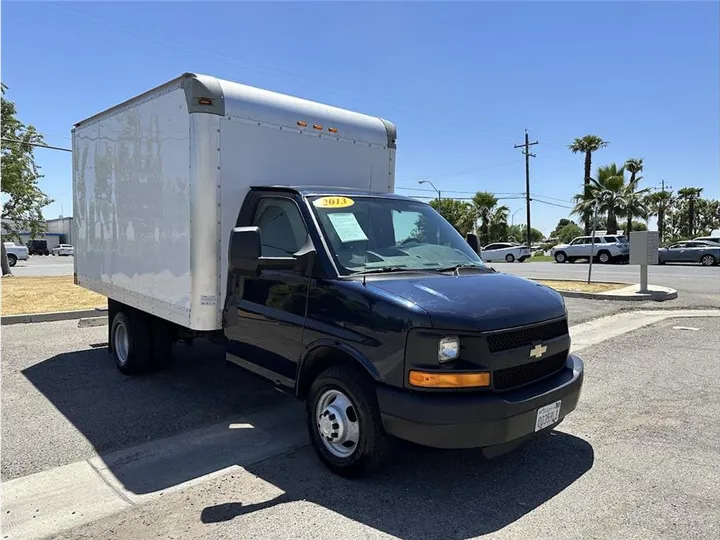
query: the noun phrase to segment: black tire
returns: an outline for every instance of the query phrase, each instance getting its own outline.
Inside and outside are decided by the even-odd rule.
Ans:
[[[511,263],[512,263],[515,261],[515,257],[511,254],[507,254],[505,258],[506,262]]]
[[[556,252],[554,257],[556,262],[560,264],[565,263],[567,259],[565,252],[559,251],[561,252]]]
[[[49,256],[49,251],[45,250],[43,254],[45,255],[43,256]]]
[[[173,328],[171,324],[161,319],[153,318],[151,325],[152,336],[151,337],[152,347],[151,364],[153,368],[159,369],[163,369],[167,367],[172,359],[174,338],[175,338]]]
[[[9,254],[7,255],[8,259],[8,263],[10,267],[14,267],[17,263],[17,257],[13,254]]]
[[[334,365],[322,372],[315,378],[310,387],[306,406],[307,416],[307,426],[312,444],[321,461],[334,473],[344,477],[354,477],[380,470],[389,459],[392,452],[392,441],[383,428],[374,382],[367,373],[352,365]],[[338,390],[348,398],[352,406],[353,415],[359,425],[359,439],[352,454],[346,457],[337,457],[326,446],[319,431],[319,422],[316,416],[316,410],[321,398],[327,391]]]
[[[126,312],[118,312],[113,319],[110,333],[111,337],[112,356],[119,371],[126,375],[135,375],[148,371],[151,365],[152,343],[150,327],[145,316],[133,311]],[[127,340],[124,345],[118,341],[124,341],[122,334],[123,331],[127,333]]]
[[[707,254],[702,256],[700,261],[703,266],[712,266],[716,264],[717,262],[714,256],[709,254]]]
[[[521,263],[522,263],[530,257],[522,257],[517,260]]]
[[[608,264],[612,263],[613,259],[611,254],[607,251],[603,250],[598,253],[597,258],[600,263],[604,264]]]

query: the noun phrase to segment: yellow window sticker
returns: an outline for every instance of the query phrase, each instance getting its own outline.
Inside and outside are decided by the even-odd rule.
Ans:
[[[352,206],[354,204],[354,200],[346,197],[338,196],[326,196],[318,199],[313,202],[313,206],[320,208],[344,208]]]

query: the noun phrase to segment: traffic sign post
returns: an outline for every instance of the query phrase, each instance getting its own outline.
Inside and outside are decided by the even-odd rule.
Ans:
[[[632,265],[640,265],[640,293],[649,293],[648,286],[648,271],[647,266],[650,264],[658,264],[659,258],[659,235],[657,231],[634,231],[630,233],[630,254],[629,263]]]

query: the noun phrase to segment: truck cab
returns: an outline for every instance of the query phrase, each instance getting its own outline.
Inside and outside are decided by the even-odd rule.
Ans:
[[[544,285],[491,270],[447,221],[427,204],[394,194],[323,188],[253,187],[245,200],[230,238],[227,299],[223,316],[228,360],[266,378],[306,402],[310,438],[320,458],[336,473],[350,475],[380,466],[388,455],[391,436],[438,448],[484,448],[488,454],[509,449],[538,432],[552,429],[577,406],[583,375],[583,362],[571,354],[566,309],[561,295]]]

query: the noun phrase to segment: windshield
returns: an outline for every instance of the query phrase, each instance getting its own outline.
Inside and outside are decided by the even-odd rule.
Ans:
[[[340,197],[313,197],[309,198],[338,269],[342,275],[384,270],[417,270],[434,271],[460,265],[470,265],[485,268],[484,263],[456,230],[429,205],[411,200],[359,196],[354,198]]]

